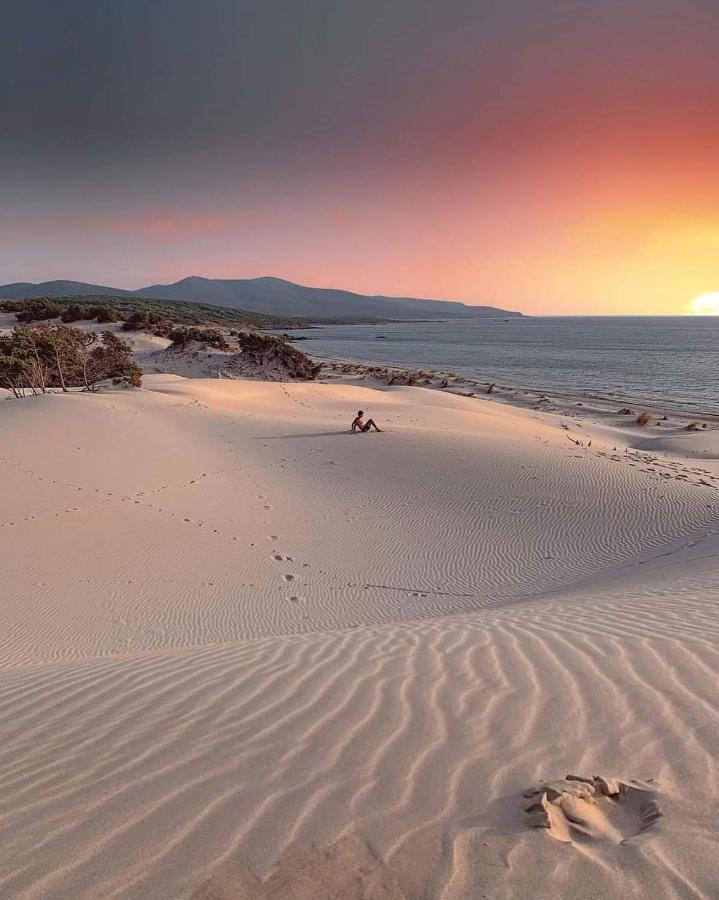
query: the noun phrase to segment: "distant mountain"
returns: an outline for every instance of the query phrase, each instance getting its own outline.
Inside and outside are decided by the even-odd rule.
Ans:
[[[461,302],[402,297],[370,296],[341,290],[306,287],[279,278],[265,277],[250,279],[210,279],[192,276],[171,284],[156,284],[132,292],[109,287],[70,281],[55,281],[36,284],[20,283],[0,286],[0,299],[20,299],[37,296],[106,295],[192,301],[251,311],[263,314],[325,320],[404,320],[520,316],[520,313],[487,306],[468,306]]]
[[[56,280],[39,283],[22,282],[0,285],[0,299],[23,299],[31,297],[41,297],[79,296],[94,295],[132,296],[133,292],[111,287],[66,280]]]

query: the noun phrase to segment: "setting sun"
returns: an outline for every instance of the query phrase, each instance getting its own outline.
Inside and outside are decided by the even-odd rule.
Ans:
[[[715,291],[700,295],[691,301],[690,308],[693,314],[698,315],[715,315],[719,316],[719,291]]]

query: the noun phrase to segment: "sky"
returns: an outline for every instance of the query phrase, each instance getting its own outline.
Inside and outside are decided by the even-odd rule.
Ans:
[[[312,285],[394,295],[434,297],[497,305],[533,314],[681,314],[696,295],[719,290],[719,10],[713,0],[246,0],[26,0],[5,10],[0,35],[0,283],[65,278],[129,288],[196,275],[228,278],[273,275]]]

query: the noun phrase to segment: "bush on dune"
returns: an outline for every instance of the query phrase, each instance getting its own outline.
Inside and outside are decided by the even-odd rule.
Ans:
[[[260,374],[268,372],[278,373],[288,378],[300,380],[314,380],[321,370],[321,365],[316,363],[308,356],[282,338],[260,332],[250,332],[237,332],[235,336],[240,349],[239,360],[243,368]]]
[[[101,306],[97,307],[91,307],[93,314],[93,318],[99,323],[115,323],[121,320],[119,313],[111,307],[107,306]]]
[[[19,301],[13,309],[6,310],[15,312],[17,321],[20,322],[26,322],[43,321],[60,317],[63,311],[62,306],[50,300],[42,298],[37,298]]]
[[[150,333],[165,335],[169,332],[171,326],[167,319],[159,314],[143,310],[132,313],[122,326],[123,331],[146,331]]]
[[[80,304],[72,303],[62,311],[61,319],[63,323],[71,323],[84,320],[88,320],[92,318],[89,308]]]
[[[97,390],[101,381],[109,380],[140,388],[142,372],[132,358],[132,348],[124,341],[108,331],[98,334],[63,325],[56,326],[44,325],[37,326],[17,325],[10,335],[0,336],[0,384],[12,392],[15,397],[25,397],[28,391],[33,394],[45,393],[48,388],[59,387],[63,392],[74,386],[92,392]]]
[[[185,349],[188,344],[195,343],[229,352],[232,348],[225,334],[216,329],[198,327],[194,326],[173,328],[167,335],[171,341],[168,351]]]
[[[62,313],[61,318],[63,323],[71,323],[79,321],[86,321],[95,320],[99,323],[114,323],[121,320],[116,310],[108,306],[90,306],[74,303],[67,306]]]
[[[112,379],[114,383],[139,388],[142,383],[142,371],[133,358],[131,346],[110,331],[104,331],[101,335],[99,344],[92,347],[88,355],[88,365],[83,371],[83,381],[85,389],[92,391],[97,389],[98,384],[102,381]]]

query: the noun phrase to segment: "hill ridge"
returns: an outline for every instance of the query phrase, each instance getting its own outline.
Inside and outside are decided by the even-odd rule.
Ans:
[[[311,287],[273,276],[239,279],[213,279],[191,274],[173,283],[149,285],[134,291],[83,282],[61,279],[39,283],[17,282],[0,286],[0,299],[23,299],[36,296],[60,296],[105,295],[195,302],[245,310],[266,315],[303,318],[346,320],[405,320],[521,316],[519,312],[483,305],[471,306],[459,301],[383,295],[368,295],[340,289]]]

